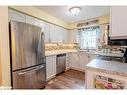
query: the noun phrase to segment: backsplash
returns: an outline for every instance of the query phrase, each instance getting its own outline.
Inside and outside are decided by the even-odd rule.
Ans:
[[[58,43],[60,44],[56,43],[45,43],[45,50],[48,51],[61,50],[67,50],[71,49],[69,50],[76,49],[77,49],[77,44],[66,44]]]

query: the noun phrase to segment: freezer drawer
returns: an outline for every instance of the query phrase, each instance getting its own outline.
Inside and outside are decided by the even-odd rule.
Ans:
[[[27,69],[22,70],[13,72],[13,89],[36,89],[43,88],[45,84],[46,77],[45,64],[43,65],[41,65]]]

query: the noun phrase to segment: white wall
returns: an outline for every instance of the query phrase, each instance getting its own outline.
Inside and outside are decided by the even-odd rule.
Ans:
[[[0,55],[0,87],[2,85],[2,72],[1,72],[1,68],[3,68],[1,67],[1,55]],[[1,51],[1,50],[0,50]],[[1,54],[1,53],[0,54]]]
[[[0,7],[0,52],[1,62],[1,66],[2,70],[1,68],[2,72],[2,86],[10,86],[11,81],[10,80],[10,58],[9,43],[9,38],[8,23],[8,7],[7,7],[3,6],[5,7]]]

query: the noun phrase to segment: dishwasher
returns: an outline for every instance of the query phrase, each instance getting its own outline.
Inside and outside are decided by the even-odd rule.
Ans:
[[[57,54],[56,65],[56,73],[57,75],[60,74],[65,71],[66,63],[66,54],[59,54],[58,56]]]

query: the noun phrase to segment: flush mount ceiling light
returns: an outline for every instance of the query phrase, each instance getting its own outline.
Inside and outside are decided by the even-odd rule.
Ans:
[[[71,14],[75,16],[79,15],[79,14],[81,10],[81,8],[77,6],[73,6],[75,7],[72,7],[68,10],[72,13]]]

